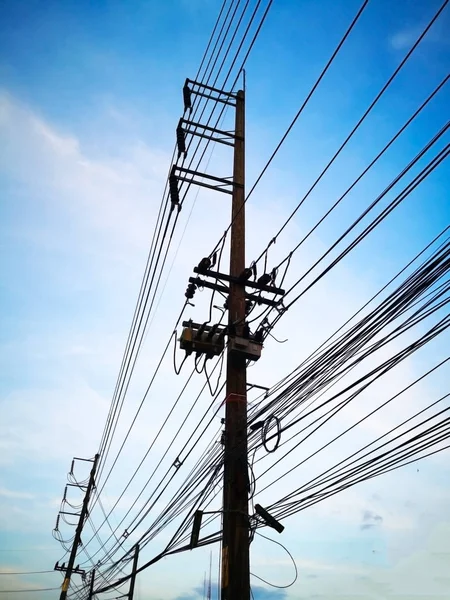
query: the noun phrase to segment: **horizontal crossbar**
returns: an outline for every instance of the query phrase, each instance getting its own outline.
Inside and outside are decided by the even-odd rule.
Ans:
[[[205,85],[207,84],[200,83],[194,80],[186,79],[186,84],[190,83],[202,88],[233,98],[237,96],[231,92],[226,92],[223,90],[218,89],[211,86]]]
[[[200,278],[189,277],[189,283],[194,283],[199,287],[203,287],[221,292],[225,294],[229,294],[229,288],[225,286],[218,284],[211,283]],[[258,304],[263,304],[268,306],[275,307],[278,305],[278,302],[264,298],[254,294],[250,294],[246,293],[245,296],[246,298],[255,302]]]
[[[274,286],[265,285],[260,283],[248,280],[241,280],[237,277],[232,276],[227,274],[224,274],[209,270],[199,272],[198,267],[194,267],[194,272],[203,275],[230,282],[242,284],[242,285],[252,287],[259,290],[279,295],[285,295],[285,290],[278,288]]]

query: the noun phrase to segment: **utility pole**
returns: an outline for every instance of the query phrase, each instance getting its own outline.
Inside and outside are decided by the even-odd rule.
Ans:
[[[90,474],[89,482],[86,488],[85,497],[84,496],[83,504],[75,534],[70,556],[64,580],[61,589],[60,600],[66,600],[68,589],[69,589],[71,576],[73,571],[79,544],[80,544],[82,531],[88,512],[88,506],[92,490],[94,486],[94,479],[99,458],[99,454],[96,454],[94,459],[92,468]]]
[[[247,423],[247,384],[246,375],[247,361],[259,361],[264,339],[264,327],[259,327],[253,334],[245,319],[254,307],[262,304],[275,308],[279,307],[280,301],[267,296],[282,296],[286,293],[276,285],[276,269],[257,278],[256,268],[246,268],[245,251],[245,93],[242,89],[236,93],[221,90],[187,79],[183,91],[185,115],[192,110],[191,96],[195,94],[235,108],[235,131],[223,131],[182,118],[176,131],[179,155],[186,154],[185,135],[193,135],[233,147],[233,176],[224,178],[173,165],[169,185],[172,207],[180,206],[178,182],[182,181],[201,186],[232,196],[229,273],[220,273],[216,251],[201,260],[194,270],[197,277],[190,277],[185,296],[189,303],[198,287],[216,290],[227,298],[224,306],[228,311],[228,323],[226,328],[219,323],[208,325],[210,320],[202,324],[184,320],[179,347],[186,352],[186,357],[195,352],[196,359],[203,354],[206,361],[227,351],[227,362],[224,430],[221,441],[224,447],[223,509],[222,513],[221,600],[250,600],[249,548],[250,532],[248,509],[249,489]],[[197,510],[194,516],[190,548],[198,546],[203,511]],[[227,334],[228,342],[226,349],[224,339]],[[266,518],[274,519],[265,510]]]
[[[226,600],[250,600],[248,495],[247,424],[247,399],[246,358],[244,354],[229,351],[227,357],[227,373],[225,411],[223,533],[221,599]],[[239,90],[236,97],[235,136],[232,202],[232,218],[230,248],[230,274],[231,278],[228,305],[229,316],[228,325],[229,336],[242,336],[245,322],[246,312],[245,281],[236,281],[244,271],[245,267],[245,100],[244,91]]]
[[[208,584],[207,597],[206,595],[207,600],[212,600],[212,551],[210,554],[210,560],[209,579]]]
[[[94,600],[94,593],[95,573],[95,569],[93,569],[91,573],[90,586],[88,600]]]
[[[135,548],[134,559],[133,557],[132,576],[130,582],[128,597],[129,600],[133,600],[135,586],[136,576],[137,567],[139,554],[139,544],[136,544]]]

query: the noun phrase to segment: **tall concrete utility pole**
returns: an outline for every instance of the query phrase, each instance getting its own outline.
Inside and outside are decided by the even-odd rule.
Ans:
[[[227,358],[227,370],[224,447],[224,491],[223,514],[223,534],[221,600],[250,600],[249,548],[247,433],[247,399],[246,358],[243,353],[229,352]],[[242,90],[237,93],[236,104],[231,236],[230,245],[230,274],[232,278],[239,278],[245,269],[245,112],[245,96]],[[245,322],[245,281],[241,282],[230,281],[230,291],[228,303],[229,318],[228,327],[229,335],[242,336]]]
[[[73,571],[79,544],[81,540],[81,535],[84,523],[88,515],[88,506],[92,490],[95,484],[94,481],[99,458],[99,454],[96,454],[94,459],[92,468],[90,474],[89,482],[87,486],[81,512],[79,518],[69,560],[61,590],[60,600],[66,600],[68,589],[69,589],[71,576]]]

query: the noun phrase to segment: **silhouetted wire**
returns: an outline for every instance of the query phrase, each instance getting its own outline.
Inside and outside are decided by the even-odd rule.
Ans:
[[[450,357],[448,357],[436,365],[424,374],[405,387],[399,392],[391,397],[369,413],[354,423],[342,432],[324,444],[317,450],[306,457],[300,462],[277,478],[260,491],[262,491],[268,487],[273,485],[281,479],[328,447],[347,433],[369,418],[417,384],[449,361]],[[401,424],[403,425],[423,412],[422,410],[415,415]],[[426,410],[439,402],[447,396],[445,396],[440,399],[423,410]],[[273,467],[269,467],[260,477],[265,473]],[[390,433],[401,426],[398,426],[389,432]],[[379,439],[383,438],[388,434],[383,434]],[[363,448],[363,449],[371,445],[372,442]],[[279,459],[276,464],[277,464],[283,459]],[[336,410],[341,408],[339,404]],[[354,456],[352,455],[345,460]]]
[[[120,387],[119,384],[116,385],[116,390],[114,394],[114,397],[116,397],[117,390],[118,388],[117,386],[119,386],[119,395],[120,395],[123,387],[123,381],[121,385],[120,383]],[[143,297],[140,292],[138,303],[136,306],[140,308],[140,307],[142,303],[142,299]],[[178,218],[178,214],[177,214],[174,226],[173,225],[172,235],[176,224],[176,222]],[[121,377],[121,376],[124,366],[124,362],[123,365],[121,367],[121,371],[119,375],[119,380]],[[137,321],[134,320],[134,318],[133,318],[133,322],[132,329],[134,329]],[[166,187],[163,196],[163,201],[167,190],[167,181],[166,183]],[[114,411],[113,417],[111,418],[114,418],[114,415],[117,410],[119,405],[117,405]],[[99,473],[99,479],[100,479],[102,471],[102,468],[100,468]],[[161,230],[162,224],[162,219],[161,221],[161,225],[160,230],[157,237],[158,239]],[[133,346],[131,351],[131,355],[132,354],[135,343],[134,341]],[[128,348],[128,340],[127,342],[127,347],[125,352],[126,354],[128,352],[127,348]],[[110,420],[110,416],[108,416],[107,425],[108,428],[108,421]],[[168,246],[166,251],[166,255],[167,257]],[[150,257],[150,255],[149,256],[149,260],[147,264],[149,265]],[[101,448],[104,443],[104,442],[102,440]],[[166,230],[167,230],[168,222],[167,222],[166,226]],[[148,321],[148,317],[150,313],[148,313],[147,317],[147,321]],[[121,409],[119,407],[119,415]],[[171,163],[172,162],[174,157],[173,155]],[[162,268],[161,270],[160,277],[162,273]],[[209,79],[207,79],[207,84],[209,81]],[[155,289],[155,293],[154,296],[155,298],[156,291]],[[125,358],[125,354],[124,355],[124,360],[126,360]],[[152,250],[149,253],[152,254]],[[154,272],[155,275],[156,271],[156,269]],[[144,275],[144,279],[146,276],[147,275]],[[174,153],[175,155],[175,151],[174,149]],[[153,243],[152,241],[152,245],[153,247]],[[141,285],[141,289],[142,291],[142,287]],[[147,293],[147,297],[148,299],[148,295]],[[142,320],[142,316],[141,319],[139,320]],[[203,63],[203,58],[202,61]],[[194,113],[195,115],[195,110]],[[170,219],[170,214],[169,217]],[[159,220],[159,215],[158,218]],[[136,310],[135,313],[136,315]],[[113,402],[114,404],[114,399]],[[106,456],[105,459],[106,461]]]
[[[290,261],[293,255],[340,203],[348,195],[367,173],[378,161],[421,112],[444,86],[450,78],[448,74],[426,99],[397,132],[353,182],[330,208],[315,224],[293,249],[285,259],[278,264],[277,268],[279,268],[286,262]],[[302,201],[306,199],[306,195]]]
[[[198,400],[206,387],[206,381],[193,404],[191,406],[189,411],[184,420],[173,437],[172,441],[168,444],[167,448],[153,472],[134,502],[121,521],[115,531],[118,529],[123,522],[150,482],[153,476],[156,472],[176,438],[177,438],[185,423],[195,406]],[[176,473],[174,473],[164,488],[165,490],[170,482],[172,480]],[[180,456],[186,447],[187,447],[188,441],[179,453]],[[191,449],[191,452],[200,439],[200,435],[198,439]],[[192,436],[200,425],[201,420],[192,434]],[[162,480],[169,474],[171,466]],[[140,510],[141,513],[145,509],[145,504]],[[189,456],[190,452],[184,457],[184,461]],[[154,494],[158,490],[159,484],[155,489]],[[211,402],[210,409],[215,401],[214,400]],[[213,372],[219,363],[219,360],[213,370]],[[138,517],[135,515],[134,520]],[[152,498],[153,494],[149,497]],[[94,555],[98,553],[98,550]]]
[[[295,570],[295,574],[294,578],[292,582],[286,585],[278,585],[274,584],[251,572],[250,574],[258,579],[263,582],[272,587],[280,589],[286,589],[293,586],[296,582],[298,578],[298,571],[295,559],[289,551],[283,544],[264,535],[257,531],[256,534],[265,539],[278,545],[284,549],[289,556],[291,560]]]
[[[237,212],[227,229],[224,235],[230,230],[233,223],[263,176],[270,164],[293,127],[295,123],[306,106],[326,73],[349,35],[356,24],[367,5],[370,0],[364,0],[361,6],[341,40],[316,81],[291,124],[274,151],[246,197],[242,205]],[[219,241],[214,250],[216,249],[221,242]]]
[[[300,207],[328,170],[338,156],[376,104],[406,63],[410,57],[420,44],[447,5],[450,0],[445,0],[426,27],[420,34],[405,56],[376,96],[357,123],[354,127],[318,177],[305,196],[296,207],[280,229],[272,239],[276,239],[282,232],[297,212]],[[290,130],[289,128],[282,140],[254,185],[247,197],[248,198],[269,165]],[[365,2],[357,16],[358,18],[367,3]],[[255,261],[256,262],[260,260],[264,254],[265,250]],[[291,126],[295,123],[297,116],[296,116]]]
[[[258,34],[263,21],[268,12],[268,8],[267,8],[262,19],[259,27],[256,34],[253,39],[249,49],[243,63],[244,64],[246,59],[247,59],[249,52],[256,38],[257,34]],[[237,52],[237,53],[228,73],[227,78],[228,78],[230,74],[235,62],[239,52],[242,46],[242,41]],[[255,11],[247,29],[245,35],[247,34],[252,21],[256,13]],[[270,6],[271,2],[270,2],[268,7]],[[258,5],[259,7],[259,2]]]

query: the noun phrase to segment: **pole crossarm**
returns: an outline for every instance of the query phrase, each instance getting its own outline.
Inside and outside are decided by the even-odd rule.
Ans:
[[[256,281],[247,280],[243,281],[241,277],[234,277],[228,274],[220,273],[215,271],[209,270],[203,270],[196,267],[192,270],[196,273],[209,277],[235,283],[241,283],[245,285],[265,292],[272,293],[276,295],[285,295],[285,290],[269,285],[265,285]]]
[[[173,169],[173,173],[176,177],[178,181],[182,181],[195,184],[196,185],[229,194],[233,194],[233,181],[228,177],[222,178],[181,167],[175,166]],[[211,184],[201,180],[205,179],[211,182]]]
[[[202,288],[202,287],[218,291],[224,294],[230,294],[230,288],[226,286],[215,283],[212,283],[204,280],[199,277],[190,277],[188,282],[194,284],[198,287]],[[259,305],[266,305],[275,308],[278,306],[279,302],[274,300],[268,299],[256,294],[245,293],[245,298],[252,301],[257,303]]]
[[[78,565],[77,567],[72,569],[72,574],[78,574],[82,576],[86,575],[86,570],[80,569]],[[59,562],[57,562],[54,567],[54,570],[63,572],[67,570],[65,564],[59,565]]]
[[[186,79],[183,89],[183,96],[185,113],[187,111],[192,112],[192,94],[201,97],[228,105],[233,107],[237,107],[237,96],[230,92],[226,92],[208,85],[200,83],[194,80]]]
[[[236,138],[238,139],[234,132],[219,129],[205,125],[201,123],[191,121],[181,118],[178,127],[183,129],[184,135],[192,135],[223,144],[234,148]],[[210,134],[204,133],[206,132],[210,132]]]
[[[218,88],[213,87],[191,79],[187,78],[185,84],[186,85],[198,86],[200,88],[214,92],[232,99],[236,100],[237,96],[238,95],[232,92],[227,92]]]

